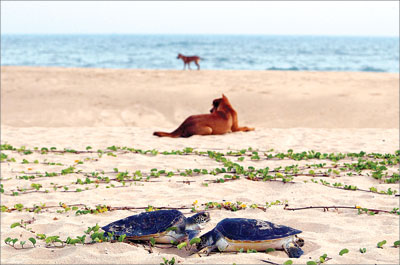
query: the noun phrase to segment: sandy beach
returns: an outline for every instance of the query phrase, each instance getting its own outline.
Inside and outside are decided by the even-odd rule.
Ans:
[[[305,264],[310,261],[318,261],[322,255],[327,254],[327,264],[398,264],[400,250],[392,245],[399,239],[399,215],[390,211],[399,207],[399,182],[385,181],[398,174],[399,126],[399,75],[394,73],[267,71],[202,71],[93,69],[34,67],[1,67],[1,148],[17,150],[2,150],[1,181],[4,191],[1,195],[1,264],[159,264],[165,258],[180,264],[282,264],[289,259],[284,251],[249,253],[215,253],[199,257],[192,249],[111,242],[92,243],[88,234],[84,244],[65,244],[66,239],[84,235],[84,231],[97,224],[103,226],[113,221],[151,209],[167,207],[178,208],[188,217],[193,209],[204,210],[209,202],[211,219],[200,234],[210,231],[222,218],[235,217],[262,219],[302,230],[304,255],[298,259],[292,258],[293,264]],[[188,115],[208,113],[213,99],[220,97],[223,92],[227,96],[238,113],[239,125],[255,127],[256,131],[173,139],[153,137],[153,131],[173,131]],[[217,171],[228,166],[205,151],[220,152],[230,162],[237,163],[247,170],[269,169],[270,179]],[[385,163],[385,169],[349,170],[348,164],[368,161]],[[346,154],[338,160],[325,157],[296,160],[290,153]],[[37,235],[56,236],[63,242],[47,243]],[[19,239],[14,248],[4,242],[7,237]],[[31,248],[30,236],[36,239],[36,247]],[[348,154],[366,152],[359,158]],[[290,210],[310,206],[323,208]],[[173,173],[172,177],[166,177],[162,170]],[[206,174],[199,174],[193,169],[206,170]],[[380,179],[373,178],[374,173],[383,175]],[[339,256],[342,249],[348,249],[348,253]],[[100,212],[89,211],[99,205]],[[121,171],[129,174],[120,180]],[[16,221],[23,225],[10,228]],[[27,242],[21,250],[20,240]],[[376,246],[385,239],[381,249]],[[371,153],[388,154],[382,157]],[[239,210],[232,211],[232,204]],[[279,153],[287,154],[279,159]],[[298,168],[300,172],[289,171]]]

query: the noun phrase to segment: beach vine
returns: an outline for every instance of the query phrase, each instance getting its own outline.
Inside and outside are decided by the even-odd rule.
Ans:
[[[146,150],[128,147],[110,146],[104,149],[95,149],[89,146],[82,150],[67,148],[59,149],[55,147],[38,147],[28,148],[24,146],[18,148],[6,143],[1,145],[0,159],[2,164],[16,165],[23,170],[10,169],[6,177],[1,176],[0,193],[4,196],[12,196],[18,198],[30,193],[81,192],[102,188],[110,189],[117,188],[126,188],[132,185],[144,185],[151,182],[161,182],[160,178],[167,178],[173,182],[189,185],[196,183],[205,189],[211,185],[220,185],[224,183],[241,180],[263,182],[278,182],[284,185],[296,185],[300,183],[310,185],[321,185],[328,188],[340,189],[347,192],[369,192],[377,195],[398,196],[399,192],[391,186],[384,189],[373,186],[363,189],[356,184],[337,180],[345,177],[350,180],[354,176],[370,178],[380,187],[400,182],[399,170],[400,160],[400,150],[386,154],[361,152],[355,153],[324,153],[312,150],[300,152],[295,152],[290,149],[286,152],[276,152],[272,149],[262,150],[251,148],[237,150],[199,149],[188,147],[178,150],[165,151],[153,149]],[[154,211],[164,209],[177,209],[189,212],[210,211],[238,211],[255,210],[266,211],[271,207],[277,207],[285,211],[318,210],[325,212],[341,209],[353,210],[359,215],[364,214],[372,216],[377,214],[400,215],[399,208],[387,209],[377,209],[373,206],[349,205],[318,205],[298,207],[290,207],[290,202],[282,199],[264,203],[248,201],[202,201],[195,200],[192,204],[173,207],[160,205],[124,205],[120,206],[103,204],[89,205],[82,203],[69,204],[61,201],[58,205],[48,205],[39,201],[28,207],[17,201],[12,205],[1,205],[1,212],[7,214],[26,212],[37,214],[47,212],[61,214],[74,213],[75,216],[91,214],[101,214],[112,211]],[[112,234],[105,235],[97,224],[84,231],[82,235],[70,235],[63,239],[56,235],[36,234],[29,226],[35,220],[21,221],[12,222],[11,228],[19,227],[36,235],[23,239],[8,237],[3,241],[9,246],[19,250],[37,247],[39,241],[43,241],[45,247],[64,247],[69,245],[90,244],[106,242],[129,242],[125,236],[116,237]],[[148,170],[135,169],[103,168],[99,165],[104,157],[116,158],[137,155],[150,157],[159,156],[191,156],[208,158],[216,163],[215,167],[199,168],[181,168],[177,169],[155,168]],[[320,264],[332,259],[325,254],[307,263]],[[182,242],[171,246],[181,249],[191,247],[190,243]],[[274,167],[264,166],[268,161],[286,162]],[[82,166],[95,163],[97,169],[92,171],[85,170]],[[149,245],[141,244],[150,251],[157,244],[149,242]],[[174,264],[175,259],[164,259],[162,264]],[[11,179],[16,179],[20,185],[14,186],[8,184]],[[383,248],[387,242],[385,240],[377,243],[377,248]],[[42,165],[43,171],[34,171],[35,165]],[[45,184],[39,181],[47,179],[53,182]],[[392,247],[399,247],[400,241],[395,241]],[[360,248],[360,254],[367,252],[366,248]],[[338,255],[344,255],[347,251],[342,250]],[[63,184],[57,183],[62,176]],[[196,179],[203,176],[207,177],[200,180]],[[291,264],[289,260],[283,264]],[[36,158],[30,158],[34,153]],[[249,249],[249,253],[256,252]],[[61,156],[63,161],[59,161]]]

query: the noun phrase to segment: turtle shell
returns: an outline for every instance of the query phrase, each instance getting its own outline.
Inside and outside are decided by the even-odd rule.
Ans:
[[[302,231],[285,226],[281,225],[277,225],[267,221],[254,219],[238,218],[227,218],[216,224],[218,225],[214,228],[218,231],[225,237],[232,240],[251,241],[257,241],[277,239],[282,238],[301,233]]]
[[[157,211],[147,212],[136,215],[131,216],[118,220],[101,228],[106,232],[114,233],[117,237],[121,235],[126,234],[127,237],[131,237],[142,236],[160,233],[164,232],[167,229],[183,222],[185,219],[184,215],[178,210],[159,210]]]

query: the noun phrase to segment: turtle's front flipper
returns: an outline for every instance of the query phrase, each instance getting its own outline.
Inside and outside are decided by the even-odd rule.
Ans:
[[[186,230],[186,234],[188,235],[188,239],[189,241],[195,237],[200,233],[200,230]]]
[[[283,245],[283,247],[286,253],[288,254],[289,258],[298,258],[303,254],[304,254],[303,250],[295,244],[293,242],[289,242],[289,243]]]
[[[209,255],[213,250],[217,249],[217,246],[215,245],[211,245],[213,246],[208,246],[197,252],[198,255],[199,253],[199,255],[204,253],[205,254],[207,255],[205,256],[209,256]]]

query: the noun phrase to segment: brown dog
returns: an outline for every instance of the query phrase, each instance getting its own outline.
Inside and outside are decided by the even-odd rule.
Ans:
[[[201,58],[198,56],[185,56],[179,53],[177,57],[177,59],[182,59],[182,60],[184,63],[184,70],[186,69],[186,65],[188,65],[188,69],[191,70],[190,66],[190,62],[194,62],[197,66],[198,70],[200,70],[200,66],[199,63],[198,63]]]
[[[213,108],[210,110],[211,114],[207,114],[195,115],[190,116],[174,131],[170,133],[164,132],[155,132],[152,134],[161,137],[189,137],[193,135],[211,135],[224,134],[229,132],[246,131],[253,131],[254,128],[243,127],[239,127],[238,123],[237,114],[231,105],[228,99],[225,95],[222,95],[222,98],[215,99],[213,102]]]

